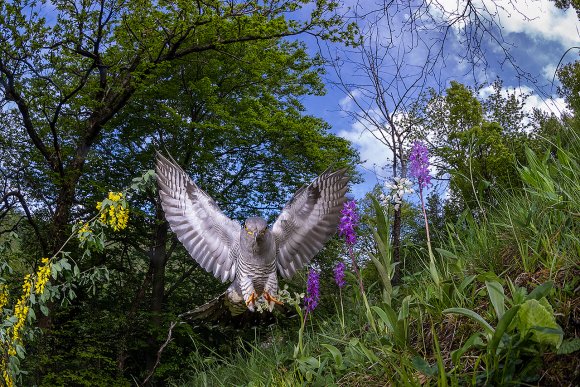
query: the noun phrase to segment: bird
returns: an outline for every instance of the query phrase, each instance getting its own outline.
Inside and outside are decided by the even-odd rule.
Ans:
[[[189,313],[193,319],[218,320],[225,317],[229,318],[255,312],[259,302],[264,302],[271,313],[275,306],[284,304],[278,297],[278,276],[288,279],[308,264],[337,230],[350,179],[345,168],[332,171],[328,169],[310,183],[298,189],[282,209],[278,217],[270,227],[263,217],[249,217],[242,224],[226,216],[211,197],[199,187],[177,163],[166,158],[158,151],[156,155],[156,177],[161,205],[170,228],[194,260],[203,268],[222,282],[231,282],[226,291],[219,296]]]

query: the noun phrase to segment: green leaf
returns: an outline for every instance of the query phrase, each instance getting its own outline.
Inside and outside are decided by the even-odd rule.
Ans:
[[[394,330],[394,324],[396,324],[396,321],[392,321],[392,320],[387,314],[384,310],[377,306],[371,306],[371,309],[375,311],[379,317],[391,332],[395,331]]]
[[[558,348],[562,342],[563,336],[560,326],[556,323],[554,315],[548,311],[537,299],[529,299],[522,304],[520,309],[517,314],[518,318],[517,326],[523,337],[531,332],[531,339],[539,343],[551,345]],[[541,328],[547,328],[550,330],[545,330]]]
[[[379,201],[373,196],[371,196],[372,201],[375,213],[375,217],[377,225],[376,230],[380,239],[381,239],[384,245],[388,247],[390,239],[389,230],[389,219]]]
[[[553,287],[554,284],[553,281],[549,281],[537,287],[531,292],[530,292],[526,298],[526,300],[529,300],[534,299],[539,300],[542,298],[547,296]]]
[[[392,287],[390,279],[388,272],[388,268],[385,268],[379,260],[373,254],[369,253],[370,258],[375,266],[380,277],[383,285],[384,290],[386,290],[388,298],[385,302],[390,305],[391,301],[390,296],[392,292]]]
[[[486,286],[490,300],[494,308],[496,315],[499,321],[501,319],[505,311],[505,298],[503,286],[499,282],[495,281],[485,281]]]
[[[378,357],[374,354],[374,352],[369,350],[361,341],[360,343],[359,341],[358,346],[370,361],[374,363],[379,361]]]
[[[465,308],[449,308],[442,311],[442,313],[446,314],[451,313],[460,314],[468,317],[480,323],[485,330],[487,334],[492,335],[495,331],[493,327],[483,319],[480,315],[473,311]]]
[[[457,256],[453,253],[447,250],[440,248],[435,248],[436,251],[444,258],[448,258],[457,259]]]
[[[499,321],[495,331],[491,339],[488,347],[489,351],[494,356],[502,338],[504,334],[508,329],[512,321],[517,314],[520,308],[520,305],[516,305],[508,310],[502,317]]]
[[[481,336],[482,336],[480,332],[476,332],[469,337],[462,347],[456,350],[451,352],[452,361],[455,366],[459,366],[459,361],[461,357],[466,352],[473,346],[481,346],[484,344]]]
[[[416,370],[417,370],[427,376],[431,377],[436,375],[438,371],[438,369],[437,364],[430,365],[425,359],[419,356],[414,356],[411,361]]]
[[[343,364],[343,360],[341,352],[334,346],[330,344],[320,344],[324,347],[330,352],[338,368],[342,368]]]
[[[563,341],[558,349],[557,354],[561,354],[563,355],[572,353],[577,351],[580,350],[580,338],[576,338],[565,340]]]
[[[476,277],[476,275],[471,275],[464,278],[458,288],[459,291],[462,292],[473,282]]]
[[[26,354],[25,348],[21,345],[17,345],[19,344],[15,345],[15,349],[17,354],[19,358],[24,359]]]
[[[410,301],[412,297],[411,295],[407,295],[403,300],[402,303],[400,311],[399,310],[398,320],[404,320],[408,318],[409,314],[409,309]]]
[[[62,268],[66,270],[70,270],[71,268],[71,266],[66,258],[64,258],[60,260],[59,263],[62,267]]]
[[[49,310],[47,306],[43,304],[41,304],[40,307],[41,312],[46,316],[48,316],[49,312]]]

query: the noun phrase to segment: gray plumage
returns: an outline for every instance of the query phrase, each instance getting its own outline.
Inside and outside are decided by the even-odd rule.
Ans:
[[[344,169],[332,172],[327,170],[308,185],[298,190],[286,205],[270,229],[264,219],[257,217],[247,218],[243,226],[226,216],[219,208],[213,199],[197,186],[189,176],[177,165],[158,153],[156,171],[161,203],[170,227],[193,258],[205,269],[223,282],[233,281],[225,293],[194,311],[194,317],[199,318],[215,319],[224,314],[239,315],[249,310],[254,312],[255,304],[262,296],[271,309],[280,302],[276,299],[278,289],[278,274],[288,279],[310,262],[336,230],[340,217],[340,212],[346,199],[347,184],[349,179]]]

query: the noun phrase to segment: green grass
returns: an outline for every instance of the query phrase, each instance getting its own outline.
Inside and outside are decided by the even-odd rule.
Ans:
[[[488,210],[485,221],[477,221],[469,215],[464,215],[457,224],[448,224],[448,239],[436,252],[436,267],[441,280],[437,287],[430,271],[428,254],[420,256],[425,268],[415,273],[405,273],[402,284],[391,289],[383,274],[374,284],[367,284],[369,305],[376,328],[371,327],[367,310],[353,281],[342,291],[345,311],[343,326],[341,320],[340,303],[335,299],[335,311],[315,311],[310,317],[304,333],[304,349],[301,355],[295,356],[300,320],[294,319],[281,326],[263,328],[255,340],[239,340],[226,354],[218,354],[215,349],[195,347],[180,378],[171,380],[170,385],[205,386],[379,386],[548,385],[570,384],[578,376],[578,338],[574,337],[574,318],[580,311],[580,301],[575,293],[580,281],[580,221],[580,174],[577,149],[560,149],[550,157],[528,153],[526,166],[520,167],[525,189],[498,193],[498,207]],[[389,266],[389,252],[378,251],[378,258],[368,264]]]

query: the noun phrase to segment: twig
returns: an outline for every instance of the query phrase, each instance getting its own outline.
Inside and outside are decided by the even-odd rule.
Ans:
[[[179,323],[176,321],[172,322],[171,323],[169,329],[167,338],[166,340],[160,348],[157,353],[157,357],[156,361],[149,374],[143,382],[142,385],[146,385],[149,380],[153,375],[160,362],[161,355],[166,346],[172,341],[172,332],[173,328]]]

